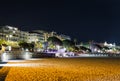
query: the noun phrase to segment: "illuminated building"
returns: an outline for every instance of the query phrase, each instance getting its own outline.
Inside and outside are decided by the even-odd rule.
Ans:
[[[26,32],[18,30],[18,28],[10,26],[1,26],[0,29],[0,39],[5,39],[3,40],[10,41],[17,42],[21,40],[25,40],[26,42],[27,38],[28,34],[29,36],[28,32]]]

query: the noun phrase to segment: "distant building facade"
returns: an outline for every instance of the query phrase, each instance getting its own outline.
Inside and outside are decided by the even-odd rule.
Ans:
[[[7,26],[0,26],[0,39],[4,39],[3,40],[16,42],[22,40],[27,40],[27,38],[29,34],[30,33],[18,30],[18,28],[17,27]]]
[[[17,28],[18,27],[6,26],[0,26],[0,39],[3,39],[7,41],[14,41],[12,42],[25,41],[30,43],[33,42],[39,42],[43,43],[48,41],[46,40],[50,37],[54,36],[60,39],[61,40],[66,40],[64,39],[71,40],[70,36],[69,36],[62,34],[60,35],[53,31],[52,32],[48,32],[41,30],[34,30],[30,32],[22,31]]]

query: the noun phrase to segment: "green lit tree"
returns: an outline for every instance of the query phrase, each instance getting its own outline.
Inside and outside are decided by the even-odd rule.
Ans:
[[[62,43],[63,41],[63,45],[66,49],[67,47],[67,50],[72,51],[74,51],[75,43],[73,41],[69,40],[63,40]]]
[[[49,42],[55,45],[62,45],[62,41],[58,38],[54,36],[52,37],[50,37],[46,40]]]
[[[54,36],[53,37],[49,37],[47,40],[49,44],[50,48],[52,46],[53,48],[54,46],[56,50],[56,46],[59,45],[61,46],[62,45],[62,41],[58,38]]]
[[[63,40],[62,43],[63,41],[63,46],[66,47],[71,47],[75,46],[75,43],[73,41],[69,40]]]

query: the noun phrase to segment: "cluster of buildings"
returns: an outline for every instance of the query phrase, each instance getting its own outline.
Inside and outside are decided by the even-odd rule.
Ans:
[[[90,42],[89,43],[88,42],[86,46],[86,44],[81,44],[76,46],[80,48],[84,51],[81,53],[90,53],[88,52],[93,53],[110,53],[108,54],[112,53],[113,55],[113,53],[115,54],[119,54],[120,52],[120,46],[118,46],[114,43],[102,42],[104,43]]]
[[[59,35],[55,32],[51,31],[53,32],[49,32],[41,30],[26,31],[19,30],[17,27],[7,26],[0,26],[0,39],[3,39],[9,41],[16,42],[21,41],[25,41],[29,43],[34,42],[39,42],[43,43],[47,41],[48,37],[55,36],[62,40],[67,39],[71,40],[70,36],[64,35],[63,34]]]
[[[90,48],[92,53],[117,53],[118,52],[117,48],[119,47],[115,45],[117,44],[113,43],[114,44],[105,42],[103,43],[94,43],[90,44],[90,47],[88,48]]]
[[[19,43],[17,42],[22,41],[26,41],[28,43],[32,43],[32,42],[45,44],[46,43],[48,38],[54,36],[62,40],[69,39],[67,40],[71,40],[70,36],[64,35],[65,34],[60,34],[60,35],[55,32],[52,31],[52,32],[45,31],[41,30],[25,31],[23,31],[17,28],[18,27],[6,26],[0,26],[0,39],[6,40],[7,41]],[[103,43],[96,43],[92,42],[85,46],[85,44],[76,45],[78,48],[86,50],[84,47],[85,47],[91,50],[92,53],[120,53],[120,47],[115,45],[115,43],[113,44],[108,44],[107,42]],[[86,52],[88,52],[87,50]]]

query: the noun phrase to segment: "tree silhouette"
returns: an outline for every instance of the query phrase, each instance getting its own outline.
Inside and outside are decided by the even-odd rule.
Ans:
[[[53,37],[49,37],[47,40],[50,44],[57,45],[62,45],[62,41],[58,38],[54,36]]]
[[[19,44],[20,47],[25,48],[23,49],[29,48],[29,44],[28,43],[24,41],[20,41]]]
[[[74,47],[75,45],[75,43],[73,41],[69,40],[63,40],[62,43],[63,41],[63,46],[68,47]]]

